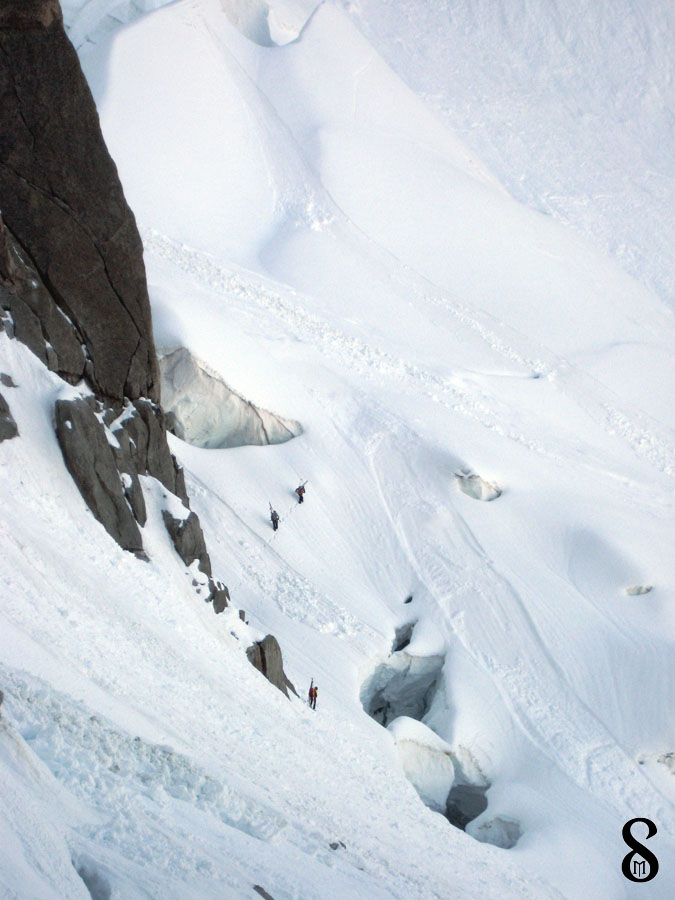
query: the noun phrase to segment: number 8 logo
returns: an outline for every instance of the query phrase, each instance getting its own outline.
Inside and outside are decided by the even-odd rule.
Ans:
[[[653,837],[657,831],[656,825],[650,820],[646,818],[638,817],[627,822],[622,829],[622,836],[625,843],[632,848],[632,852],[626,855],[622,862],[622,873],[631,882],[642,883],[652,880],[658,874],[659,866],[657,857],[641,843],[633,837],[631,830],[633,825],[638,822],[646,824],[648,829],[646,839]],[[647,877],[635,877],[639,875],[645,875],[645,864],[649,866]],[[634,859],[635,855],[640,857],[639,861]]]

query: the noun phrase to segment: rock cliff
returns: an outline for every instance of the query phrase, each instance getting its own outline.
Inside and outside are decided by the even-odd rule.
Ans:
[[[26,344],[41,361],[71,385],[82,384],[82,396],[57,401],[54,414],[56,432],[66,465],[93,515],[123,548],[144,557],[141,529],[147,520],[140,475],[154,476],[189,509],[183,474],[168,448],[164,415],[159,403],[159,368],[154,342],[141,239],[102,135],[96,108],[75,52],[64,31],[60,6],[56,0],[5,0],[0,6],[0,323],[7,333]],[[228,603],[222,586],[215,581],[197,514],[189,511],[184,522],[164,517],[177,551],[187,567],[195,560],[208,579],[209,596],[218,612]],[[4,399],[0,410],[3,438],[14,436],[16,429]]]

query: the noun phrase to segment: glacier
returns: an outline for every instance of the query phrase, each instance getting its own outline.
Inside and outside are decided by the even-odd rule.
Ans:
[[[621,4],[612,11],[542,2],[485,4],[201,0],[66,3],[63,11],[98,107],[104,134],[143,237],[156,344],[184,348],[256,406],[302,424],[302,434],[273,446],[205,447],[170,434],[216,570],[226,577],[233,604],[217,617],[199,597],[163,526],[154,484],[143,481],[149,519],[141,531],[149,562],[122,551],[90,515],[63,465],[49,413],[64,386],[22,346],[0,331],[0,369],[16,386],[2,389],[20,435],[0,443],[0,691],[0,893],[13,898],[253,898],[256,884],[276,900],[387,900],[453,898],[633,900],[636,890],[621,873],[623,823],[645,815],[659,826],[648,845],[662,863],[659,877],[638,889],[652,900],[669,897],[675,832],[673,797],[673,555],[672,311],[668,305],[672,175],[664,170],[662,98],[673,31],[667,3]],[[373,684],[406,656],[432,669],[433,690],[382,724],[370,716]],[[288,675],[301,695],[312,679],[320,686],[316,712],[275,690],[246,660],[246,647],[271,632],[279,638]],[[448,793],[463,781],[484,786],[487,807],[462,830],[445,818]],[[602,60],[630,46],[635,73],[624,93]],[[502,494],[483,504],[458,486],[457,473],[477,473]],[[625,113],[614,150],[594,155],[607,141],[624,97]],[[396,634],[414,622],[407,646],[396,649]],[[281,513],[279,532],[270,529],[268,504]],[[307,497],[300,507],[293,489],[306,479]],[[646,85],[636,120],[636,84]]]

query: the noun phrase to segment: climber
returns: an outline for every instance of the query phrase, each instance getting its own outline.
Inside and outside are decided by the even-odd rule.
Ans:
[[[279,522],[279,516],[276,510],[273,509],[270,503],[270,518],[272,522],[274,532],[277,531]]]
[[[310,703],[312,709],[316,709],[316,705],[318,693],[318,689],[317,686],[313,686],[313,693],[312,697],[311,704]]]
[[[314,688],[313,679],[312,679],[309,690],[308,697],[308,704],[311,709],[313,701],[314,697]]]
[[[304,500],[305,488],[306,481],[298,486],[295,490],[295,492],[298,496],[298,502],[303,504]]]

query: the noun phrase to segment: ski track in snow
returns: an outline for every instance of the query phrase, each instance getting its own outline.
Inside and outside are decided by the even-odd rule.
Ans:
[[[263,560],[270,549],[274,552],[274,542],[278,532],[272,532],[265,540],[255,533],[223,498],[192,472],[186,472],[190,497],[206,497],[218,504],[224,522],[229,522],[229,533],[241,535],[242,531],[247,532],[247,538],[239,537],[238,542],[245,560],[239,576],[229,587],[232,596],[236,596],[236,591],[242,583],[256,586],[260,595],[273,598],[281,611],[293,621],[309,624],[318,631],[342,638],[354,638],[367,630],[355,617],[331,601],[325,594],[321,593],[300,573],[275,553],[278,571],[273,575],[268,575]],[[294,514],[299,505],[293,500],[280,518],[284,521]]]
[[[469,390],[455,377],[438,375],[342,332],[303,307],[298,293],[288,288],[272,288],[259,277],[240,269],[236,274],[211,256],[176,242],[153,229],[143,228],[142,233],[146,253],[168,261],[216,294],[247,305],[252,303],[277,317],[356,374],[373,379],[390,378],[412,395],[424,394],[427,398],[556,463],[563,463],[553,434],[547,443],[504,425],[512,416],[512,410],[485,390]],[[530,377],[543,375],[584,410],[595,423],[602,423],[606,434],[619,437],[636,455],[667,476],[675,476],[675,455],[666,430],[651,418],[638,410],[622,411],[609,389],[566,360],[540,346],[534,347],[535,354],[522,355],[506,337],[510,335],[522,346],[533,342],[484,313],[479,314],[438,291],[431,293],[417,289],[417,300],[441,307],[477,335],[492,350],[509,362],[523,367]],[[589,447],[578,448],[576,463],[602,476],[606,474],[605,458],[589,456]],[[519,425],[527,428],[527,421],[521,417]],[[565,374],[564,385],[559,376]]]
[[[567,772],[583,789],[591,791],[603,804],[611,796],[622,798],[619,814],[629,819],[642,806],[655,811],[664,830],[675,837],[675,812],[581,699],[576,695],[537,630],[516,589],[485,556],[466,522],[454,512],[452,528],[435,535],[425,528],[418,510],[437,507],[438,498],[424,495],[425,479],[411,469],[412,449],[400,433],[394,438],[385,438],[371,450],[371,462],[382,500],[401,544],[422,583],[426,585],[436,603],[435,621],[445,621],[448,638],[454,634],[482,669],[492,674],[494,683],[522,730],[544,755],[553,756],[561,770]],[[471,607],[477,603],[490,605],[491,617],[499,626],[488,634]],[[518,634],[517,648],[511,652],[504,649],[508,634]],[[378,452],[387,444],[378,465]]]

